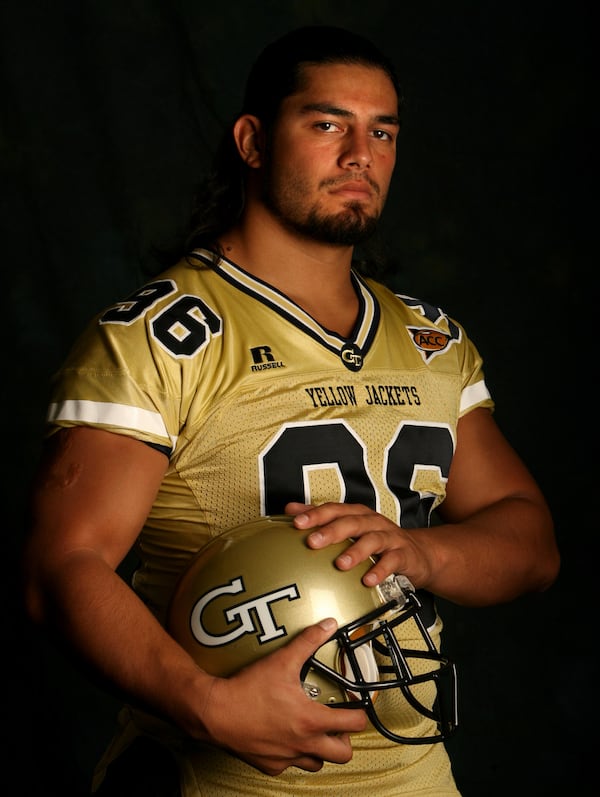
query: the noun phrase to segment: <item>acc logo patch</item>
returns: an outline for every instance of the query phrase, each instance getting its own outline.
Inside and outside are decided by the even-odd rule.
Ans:
[[[446,350],[450,344],[458,340],[458,337],[433,328],[423,328],[407,327],[414,344],[419,351],[425,362]]]

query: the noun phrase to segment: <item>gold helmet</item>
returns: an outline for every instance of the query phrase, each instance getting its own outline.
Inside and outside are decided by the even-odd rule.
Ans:
[[[289,516],[260,517],[212,539],[192,560],[176,586],[169,608],[167,627],[172,636],[185,648],[204,671],[224,678],[284,645],[303,629],[327,617],[336,617],[339,629],[305,664],[300,676],[307,696],[335,708],[363,708],[379,733],[396,742],[418,744],[443,741],[456,726],[456,681],[453,663],[439,653],[420,616],[421,604],[411,584],[404,576],[390,576],[378,587],[368,588],[360,581],[372,564],[371,560],[346,571],[338,570],[333,562],[349,544],[349,540],[314,551],[306,545],[306,533],[295,528]]]

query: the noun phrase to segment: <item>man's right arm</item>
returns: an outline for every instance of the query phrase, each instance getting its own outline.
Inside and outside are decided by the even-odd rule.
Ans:
[[[86,427],[56,433],[40,469],[32,497],[32,522],[24,559],[24,585],[26,606],[34,621],[52,626],[72,650],[120,696],[167,719],[194,738],[223,746],[267,774],[277,774],[292,765],[311,770],[320,769],[324,760],[342,763],[352,757],[348,733],[363,730],[366,721],[362,711],[338,712],[307,700],[298,677],[304,660],[334,632],[331,626],[312,626],[284,648],[226,680],[205,674],[170,636],[116,570],[136,540],[154,500],[168,464],[164,455],[141,442],[119,435]],[[269,683],[269,702],[263,699],[265,683]]]

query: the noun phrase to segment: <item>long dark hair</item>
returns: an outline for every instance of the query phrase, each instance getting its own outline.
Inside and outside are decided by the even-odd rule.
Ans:
[[[381,69],[389,76],[397,93],[399,107],[401,103],[401,90],[393,64],[373,43],[364,37],[341,28],[329,26],[305,26],[290,32],[267,46],[254,63],[247,80],[241,114],[251,114],[259,118],[267,132],[271,129],[283,100],[301,88],[302,66],[310,64],[345,63],[374,66]],[[245,167],[237,151],[232,134],[233,123],[225,132],[217,149],[210,171],[197,188],[189,230],[184,246],[187,254],[195,248],[206,248],[218,251],[218,239],[239,220],[245,206]],[[378,256],[371,253],[371,258],[377,260]]]

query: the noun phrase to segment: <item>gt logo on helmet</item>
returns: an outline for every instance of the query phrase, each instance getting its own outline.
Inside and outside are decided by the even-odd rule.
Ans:
[[[211,590],[197,600],[191,610],[190,625],[193,636],[201,644],[211,647],[226,645],[246,634],[256,633],[261,644],[287,634],[285,626],[277,626],[270,605],[284,599],[291,601],[300,597],[297,587],[293,584],[257,597],[227,609],[223,614],[229,624],[239,619],[239,625],[229,633],[218,635],[210,634],[202,624],[202,615],[206,607],[214,600],[223,595],[244,593],[245,589],[242,577],[238,577],[225,584]],[[255,616],[260,628],[255,627]]]

